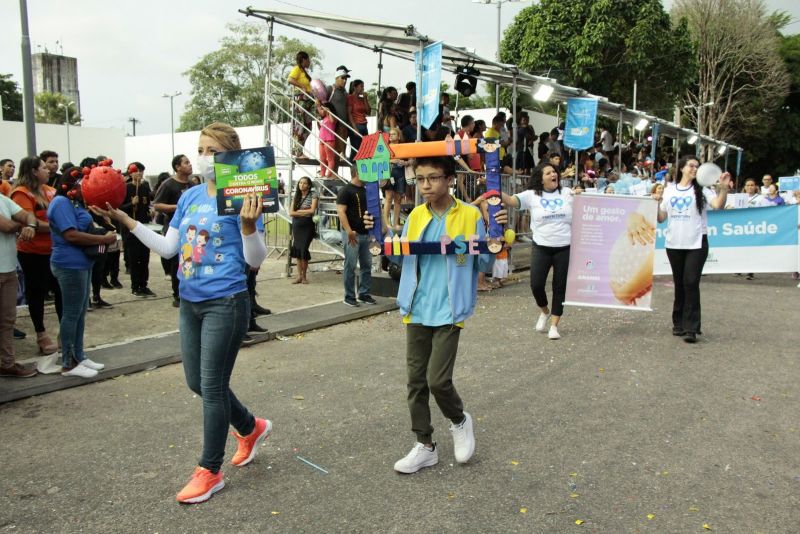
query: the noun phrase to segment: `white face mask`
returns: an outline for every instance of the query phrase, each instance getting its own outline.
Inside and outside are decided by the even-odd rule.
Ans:
[[[214,155],[197,155],[197,166],[198,174],[206,180],[211,181],[215,181],[214,160]]]

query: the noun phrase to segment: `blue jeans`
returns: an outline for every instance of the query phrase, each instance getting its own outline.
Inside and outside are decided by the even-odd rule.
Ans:
[[[58,282],[62,298],[62,313],[59,336],[61,342],[62,356],[62,367],[67,368],[72,367],[74,363],[79,363],[85,359],[84,344],[85,314],[88,308],[92,269],[82,270],[62,268],[51,263],[51,270]]]
[[[217,473],[223,461],[229,425],[233,426],[240,435],[248,435],[254,430],[255,418],[240,402],[229,387],[231,375],[240,346],[247,329],[250,317],[250,299],[246,290],[233,295],[201,302],[191,302],[181,298],[179,317],[181,348],[185,377],[190,390],[202,397],[203,407],[203,449],[199,465]]]
[[[358,296],[361,297],[369,295],[371,287],[371,278],[372,256],[369,250],[369,244],[371,239],[370,235],[357,235],[357,245],[350,244],[346,233],[342,232],[343,245],[345,256],[343,275],[345,295],[345,299],[355,299],[354,286],[355,288],[355,272],[357,262],[360,266]]]

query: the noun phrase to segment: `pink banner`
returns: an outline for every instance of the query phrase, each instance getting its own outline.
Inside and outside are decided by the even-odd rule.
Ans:
[[[653,274],[657,202],[647,197],[584,194],[574,196],[570,261],[565,304],[646,311],[650,311]]]

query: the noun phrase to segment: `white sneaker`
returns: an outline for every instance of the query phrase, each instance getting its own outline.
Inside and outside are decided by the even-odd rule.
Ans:
[[[426,448],[424,444],[417,442],[407,456],[397,461],[394,465],[394,470],[401,473],[411,474],[416,472],[423,468],[433,466],[438,463],[438,453],[435,446],[432,450]]]
[[[550,316],[544,313],[540,313],[540,315],[536,323],[535,328],[536,332],[546,332],[546,323]]]
[[[93,370],[98,371],[102,370],[105,368],[105,364],[100,363],[96,362],[93,361],[88,358],[83,359],[83,364],[87,367]]]
[[[458,463],[465,463],[470,459],[474,452],[475,444],[472,419],[470,413],[464,412],[465,419],[458,426],[451,423],[450,430],[453,436],[454,448],[454,454],[455,458]]]
[[[62,376],[72,376],[84,378],[90,378],[95,377],[99,372],[85,365],[85,362],[82,362],[70,370],[62,372]]]
[[[548,333],[548,338],[552,340],[557,340],[561,338],[561,337],[556,326],[555,325],[551,325],[551,326]]]

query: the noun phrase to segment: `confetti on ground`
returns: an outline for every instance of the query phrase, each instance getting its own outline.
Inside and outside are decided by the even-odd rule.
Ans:
[[[575,522],[576,525],[581,525],[585,523],[586,522],[580,519],[575,520]]]
[[[519,463],[519,462],[515,460],[511,460],[510,463],[510,464],[515,466],[520,464]]]
[[[528,510],[526,509],[528,508],[523,507],[521,508],[520,508],[519,512],[522,514],[526,514]]]
[[[303,462],[312,467],[326,474],[329,474],[329,472],[321,467],[306,459],[298,455],[295,457],[302,462]]]
[[[276,516],[280,515],[280,512],[278,511],[271,511],[271,515]]]
[[[751,397],[751,400],[756,401],[758,401],[757,402],[762,400],[763,399],[759,396],[754,395],[754,396]]]
[[[704,530],[710,530],[708,531],[712,530],[711,526],[709,524],[705,523],[703,525]]]
[[[653,520],[655,517],[655,515],[653,514],[647,514],[647,519],[649,520]]]
[[[292,398],[295,400],[304,400],[304,396],[302,395],[294,395]]]
[[[605,372],[605,369],[604,368],[600,368],[597,370],[601,373]]]
[[[577,471],[569,474],[570,477],[577,477],[578,475]]]
[[[689,507],[688,511],[693,512],[699,512],[699,508],[692,506],[693,507]]]
[[[447,498],[450,500],[454,499],[455,498],[455,494],[451,492],[452,493],[449,493]]]
[[[579,496],[579,494],[577,493],[571,493],[570,496],[572,498],[578,498]]]

